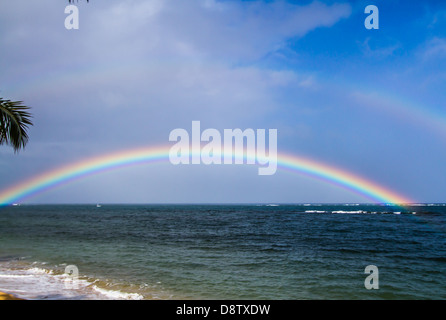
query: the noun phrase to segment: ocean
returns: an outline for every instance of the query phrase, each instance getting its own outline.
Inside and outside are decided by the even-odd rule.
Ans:
[[[387,205],[355,204],[173,205],[92,205],[19,205],[0,208],[0,290],[27,299],[65,300],[142,299],[238,299],[296,300],[301,299],[446,299],[446,204],[420,204],[403,207]],[[365,272],[367,265],[374,268],[372,273]]]

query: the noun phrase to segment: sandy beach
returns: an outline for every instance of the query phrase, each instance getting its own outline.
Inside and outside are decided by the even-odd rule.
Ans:
[[[0,292],[0,300],[23,300],[25,299],[18,298],[10,294],[2,292]]]

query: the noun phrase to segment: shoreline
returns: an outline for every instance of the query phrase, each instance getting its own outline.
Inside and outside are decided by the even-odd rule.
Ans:
[[[0,292],[0,300],[24,300],[26,299],[19,298],[11,294],[6,293],[4,292]]]

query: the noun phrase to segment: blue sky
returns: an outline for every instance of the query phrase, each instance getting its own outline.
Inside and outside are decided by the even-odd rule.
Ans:
[[[51,0],[32,2],[19,0],[0,4],[0,95],[5,98],[23,101],[32,108],[35,124],[30,131],[31,140],[25,150],[16,155],[7,145],[0,148],[0,190],[58,166],[89,157],[130,148],[168,143],[169,132],[176,128],[190,129],[191,121],[200,120],[203,128],[277,128],[279,151],[305,156],[355,173],[420,202],[445,202],[446,116],[445,108],[446,60],[446,4],[439,1],[228,1],[202,0],[182,2],[168,1],[79,1],[80,30],[65,30],[64,23],[66,2]],[[167,163],[123,169],[87,178],[28,200],[41,203],[66,202],[350,202],[364,201],[361,197],[323,182],[279,170],[274,176],[260,177],[248,166],[173,166]],[[379,10],[379,30],[367,30],[364,26],[366,5],[376,5]]]

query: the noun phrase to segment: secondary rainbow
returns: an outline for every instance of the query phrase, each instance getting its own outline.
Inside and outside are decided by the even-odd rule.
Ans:
[[[66,183],[91,175],[128,166],[158,162],[168,162],[170,146],[151,147],[126,150],[94,157],[77,162],[43,173],[8,188],[0,192],[0,205],[6,205],[19,202]],[[310,176],[346,189],[365,198],[374,203],[406,204],[414,201],[362,177],[341,169],[295,155],[280,153],[278,157],[278,168]]]

